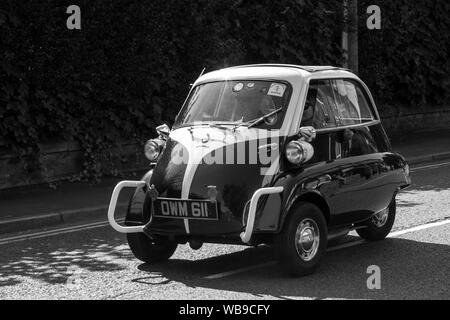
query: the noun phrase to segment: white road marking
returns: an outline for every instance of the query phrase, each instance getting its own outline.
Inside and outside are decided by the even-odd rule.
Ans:
[[[69,233],[86,230],[107,226],[110,224],[107,222],[96,222],[92,223],[67,227],[31,233],[24,234],[0,239],[0,245],[8,244],[32,239],[36,239],[46,237],[59,235]],[[117,222],[123,222],[125,219],[118,219]]]
[[[450,219],[446,219],[446,220],[435,222],[429,223],[422,225],[403,230],[400,230],[392,233],[388,235],[388,238],[391,238],[398,237],[405,234],[419,231],[428,229],[445,225],[450,224]]]
[[[203,278],[208,280],[224,278],[233,275],[264,267],[275,265],[278,262],[274,261],[271,261],[264,263],[225,272],[211,275],[210,275]],[[398,237],[402,235],[428,229],[445,225],[450,224],[450,218],[442,221],[430,223],[394,232],[389,235],[388,238]],[[326,252],[331,252],[367,243],[367,241],[363,240],[358,240],[328,248]]]
[[[442,163],[438,164],[425,166],[419,167],[417,167],[411,168],[411,172],[419,171],[420,170],[436,168],[448,165],[450,165],[450,162],[445,162],[447,163]]]
[[[271,261],[264,263],[247,267],[234,270],[217,274],[215,274],[208,276],[204,277],[204,278],[209,280],[222,278],[225,277],[233,275],[238,273],[242,273],[248,271],[259,268],[271,266],[276,264],[276,261]]]

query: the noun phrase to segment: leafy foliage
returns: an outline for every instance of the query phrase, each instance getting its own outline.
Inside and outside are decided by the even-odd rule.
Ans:
[[[189,90],[189,85],[205,66],[209,70],[238,64],[268,62],[341,65],[342,61],[340,42],[342,26],[342,0],[263,0],[259,1],[241,0],[161,0],[147,1],[133,0],[77,1],[81,8],[82,30],[66,29],[66,8],[74,2],[59,0],[3,0],[0,9],[0,148],[14,149],[21,156],[32,155],[30,164],[35,166],[40,143],[55,139],[79,141],[85,152],[85,176],[96,177],[114,171],[109,150],[118,141],[144,141],[153,134],[155,125],[173,120]],[[391,1],[381,0],[383,30],[370,32],[365,27],[365,7],[370,2],[363,0],[361,6],[360,49],[361,75],[373,90],[377,99],[392,105],[398,103],[415,107],[428,104],[444,104],[448,101],[449,73],[448,51],[449,43],[449,3],[444,0],[409,2],[405,0]]]
[[[363,9],[371,5],[374,1],[363,0],[359,2],[361,10],[359,33],[360,76],[365,80],[379,101],[385,104],[396,107],[388,112],[396,113],[400,107],[406,107],[412,111],[423,110],[430,107],[448,106],[450,97],[450,62],[448,53],[450,46],[450,2],[443,0],[418,0],[414,1],[400,0],[393,1],[383,0],[376,1],[381,9],[381,30],[369,31],[366,26],[367,13]]]

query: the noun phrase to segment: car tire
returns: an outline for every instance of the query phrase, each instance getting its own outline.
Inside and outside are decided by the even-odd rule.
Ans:
[[[281,268],[288,274],[294,276],[302,276],[310,274],[315,271],[326,251],[327,245],[327,224],[323,212],[314,204],[307,202],[298,202],[294,207],[285,223],[282,231],[275,239],[275,252]]]
[[[127,234],[127,240],[130,248],[135,257],[143,262],[151,264],[165,261],[169,259],[174,253],[178,245],[178,244],[165,238],[160,238],[152,239],[143,233],[134,233],[130,234]]]
[[[371,217],[370,219],[359,225],[363,227],[356,229],[359,236],[364,239],[370,241],[379,241],[385,239],[390,232],[393,226],[395,220],[396,212],[396,202],[395,197],[389,206],[384,210]]]

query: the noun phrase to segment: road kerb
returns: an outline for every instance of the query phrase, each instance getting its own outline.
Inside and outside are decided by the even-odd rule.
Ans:
[[[430,155],[414,157],[407,158],[408,163],[411,165],[420,164],[429,162],[433,162],[450,159],[450,151],[446,153],[432,154]]]

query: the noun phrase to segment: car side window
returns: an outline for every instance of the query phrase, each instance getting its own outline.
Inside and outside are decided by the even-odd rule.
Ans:
[[[317,81],[311,81],[308,92],[302,117],[301,126],[311,126],[317,129],[323,129],[336,127],[335,117],[333,111],[333,93],[330,81],[326,80],[321,80]]]
[[[372,113],[367,99],[360,85],[351,80],[337,79],[335,80],[329,80],[333,91],[335,118],[338,126],[344,126],[360,124],[370,122],[375,119]]]
[[[329,142],[322,138],[319,145],[315,140],[315,151],[318,151],[315,161],[322,161],[327,158],[332,159],[337,159],[370,154],[379,152],[379,148],[369,127],[345,128],[349,126],[359,125],[371,122],[375,119],[367,95],[364,90],[358,82],[350,79],[330,79],[326,80],[311,80],[302,117],[301,126],[313,126],[316,130],[325,129],[335,129],[322,137],[329,137]]]

